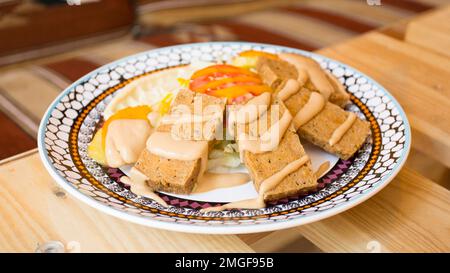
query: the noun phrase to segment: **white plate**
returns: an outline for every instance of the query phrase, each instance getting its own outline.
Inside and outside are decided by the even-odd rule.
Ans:
[[[236,42],[216,42],[191,44],[162,48],[127,57],[99,68],[78,80],[61,93],[48,109],[40,125],[38,142],[41,158],[53,178],[67,191],[84,202],[107,213],[129,221],[153,227],[185,232],[206,233],[246,233],[267,231],[291,227],[316,221],[339,213],[358,204],[372,196],[390,182],[405,162],[410,146],[410,129],[406,116],[398,103],[389,92],[369,77],[346,65],[316,54],[285,47],[263,44]],[[117,169],[104,169],[87,156],[86,148],[106,106],[122,87],[142,76],[163,69],[189,63],[195,60],[210,61],[227,59],[241,51],[250,49],[272,52],[292,52],[312,57],[342,81],[351,95],[352,103],[346,108],[371,123],[372,133],[362,148],[351,160],[343,161],[303,142],[315,166],[326,160],[331,161],[331,168],[319,181],[319,189],[307,195],[281,200],[263,209],[253,210],[237,210],[203,213],[198,209],[209,206],[214,202],[229,202],[257,195],[250,183],[231,189],[223,189],[196,195],[184,196],[165,193],[159,193],[171,206],[164,208],[148,198],[138,196],[116,181],[124,173]]]

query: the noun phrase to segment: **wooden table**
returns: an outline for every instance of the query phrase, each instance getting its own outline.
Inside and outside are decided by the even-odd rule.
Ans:
[[[283,251],[314,251],[337,252],[341,251],[364,252],[376,251],[391,252],[450,252],[450,191],[420,174],[411,167],[405,167],[392,183],[371,199],[356,207],[338,215],[318,222],[286,230],[246,235],[202,235],[178,233],[154,229],[130,223],[102,213],[65,194],[55,183],[43,166],[35,149],[0,162],[0,246],[0,251],[15,251],[32,252],[41,244],[53,240],[60,241],[64,244],[78,243],[82,252],[224,252]],[[412,148],[449,167],[450,164],[450,57],[437,46],[441,38],[450,39],[450,32],[442,18],[450,18],[450,9],[446,8],[437,13],[431,13],[413,20],[409,23],[422,34],[417,37],[417,30],[412,30],[406,25],[407,40],[400,40],[379,32],[372,32],[329,48],[323,49],[320,53],[351,65],[374,78],[392,92],[404,108],[411,123],[413,134]],[[432,35],[436,42],[424,43],[428,38],[421,28],[431,26],[438,35]]]

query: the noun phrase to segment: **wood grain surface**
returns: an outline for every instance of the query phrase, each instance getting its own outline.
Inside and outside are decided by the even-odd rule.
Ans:
[[[320,53],[343,62],[371,76],[395,96],[405,111],[411,124],[413,135],[413,147],[449,167],[450,161],[450,58],[423,49],[419,47],[376,32],[372,32],[329,48],[318,51]]]
[[[444,8],[431,12],[410,21],[406,30],[405,41],[417,45],[445,56],[450,57],[450,4]]]
[[[35,147],[36,147],[36,141],[9,118],[5,114],[0,111],[0,124],[2,124],[2,136],[0,139],[0,147],[3,147],[0,150],[0,160],[10,157],[18,153],[24,152]]]
[[[419,174],[416,170],[405,167],[387,187],[373,197],[358,206],[340,214],[315,223],[280,231],[243,235],[200,235],[171,232],[149,228],[127,222],[102,213],[74,199],[59,188],[48,174],[35,150],[0,162],[0,241],[0,252],[32,252],[41,244],[53,240],[65,243],[78,242],[82,252],[258,252],[266,251],[361,252],[450,252],[450,191]],[[412,26],[403,23],[394,31],[372,32],[320,51],[320,53],[348,64],[371,76],[395,96],[406,112],[413,131],[413,156],[428,157],[449,167],[450,163],[450,65],[450,59],[432,44],[426,45],[415,42],[414,35],[402,34]],[[420,23],[431,27],[433,20],[419,17]],[[449,171],[444,169],[442,174],[433,177],[447,177]],[[419,169],[418,164],[409,166]],[[433,173],[437,169],[429,167]]]
[[[82,252],[254,252],[251,248],[236,236],[232,235],[201,235],[172,232],[150,228],[115,218],[90,207],[64,193],[62,189],[58,187],[43,166],[38,154],[35,152],[29,155],[13,161],[6,162],[0,166],[0,225],[0,252],[33,252],[38,246],[50,241],[56,240],[66,244],[73,242],[79,243]]]
[[[354,208],[348,211],[327,219],[297,228],[300,233],[325,252],[369,252],[373,251],[388,252],[450,252],[450,192],[432,181],[426,179],[410,169],[405,168],[388,186],[375,196]]]
[[[80,243],[82,252],[182,252],[239,251],[244,252],[283,251],[288,246],[298,251],[324,251],[328,252],[345,251],[366,252],[374,250],[398,252],[419,251],[450,251],[450,195],[449,191],[408,169],[404,169],[388,187],[374,197],[353,209],[328,219],[301,227],[273,232],[234,236],[206,235],[185,234],[149,228],[124,221],[102,213],[65,194],[63,190],[57,186],[44,168],[36,152],[31,152],[14,160],[2,162],[0,166],[0,196],[3,205],[0,209],[0,250],[28,252],[35,250],[38,245],[53,240],[61,241],[66,244],[73,241]]]

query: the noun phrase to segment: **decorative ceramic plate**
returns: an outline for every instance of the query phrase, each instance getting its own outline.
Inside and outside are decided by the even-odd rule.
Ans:
[[[48,109],[40,125],[38,144],[41,158],[49,172],[62,188],[84,202],[104,212],[129,221],[153,227],[185,232],[206,233],[246,233],[267,231],[291,227],[313,222],[339,213],[360,203],[377,193],[393,179],[405,162],[410,146],[410,127],[402,108],[389,92],[369,77],[346,65],[319,55],[286,47],[262,44],[234,42],[217,42],[180,45],[153,50],[125,58],[99,68],[78,80],[61,93]],[[87,147],[107,104],[126,85],[141,77],[157,71],[189,63],[193,60],[213,61],[226,60],[239,52],[250,49],[277,52],[291,52],[312,57],[339,79],[351,94],[351,104],[346,108],[371,124],[371,134],[361,149],[350,160],[341,160],[302,141],[315,167],[326,159],[332,163],[329,169],[319,180],[319,187],[313,192],[271,203],[264,209],[246,209],[204,213],[199,209],[222,203],[250,198],[257,195],[250,182],[237,188],[220,189],[207,193],[186,196],[167,193],[158,193],[170,206],[164,207],[150,199],[134,194],[119,179],[127,170],[101,167],[87,155]]]

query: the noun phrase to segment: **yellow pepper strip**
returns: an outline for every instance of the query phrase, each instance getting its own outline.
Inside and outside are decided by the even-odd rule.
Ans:
[[[159,112],[161,116],[167,114],[170,108],[171,103],[173,98],[173,94],[172,93],[168,93],[161,101],[159,107]]]
[[[189,79],[179,78],[177,80],[181,87],[187,88],[189,85],[190,81]]]
[[[278,55],[266,52],[253,50],[247,50],[249,51],[244,51],[238,54],[239,56],[244,57],[257,57],[261,56],[273,59],[277,59],[279,58]]]

